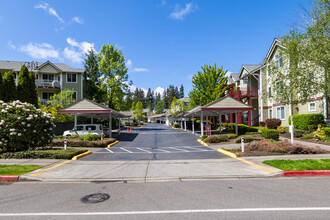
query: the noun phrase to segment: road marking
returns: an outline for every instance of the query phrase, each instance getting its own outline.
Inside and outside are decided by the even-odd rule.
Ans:
[[[190,152],[185,150],[172,147],[167,147],[178,151],[186,152]]]
[[[145,211],[137,211],[115,212],[70,212],[57,212],[59,213],[54,212],[34,213],[0,213],[0,217],[6,217],[35,216],[93,216],[100,215],[98,216],[125,215],[139,215],[162,214],[171,214],[194,213],[211,213],[234,212],[277,212],[282,211],[280,212],[301,211],[330,211],[330,207],[303,207],[283,208],[251,208],[217,209],[199,209],[177,210],[167,210]]]
[[[189,147],[185,146],[184,148],[189,148],[194,150],[205,151],[213,151],[211,150],[202,149],[198,147],[193,148],[195,147]]]
[[[134,153],[130,151],[125,149],[125,148],[120,147],[120,149],[121,149],[129,153]]]
[[[152,152],[139,148],[135,148],[140,150],[148,153],[152,153]]]
[[[73,160],[69,160],[67,161],[66,161],[62,163],[56,165],[41,171],[41,172],[36,173],[31,175],[32,177],[36,177],[48,171],[63,165],[68,163],[72,161]]]
[[[111,153],[115,153],[114,152],[107,148],[104,148]]]
[[[167,153],[171,153],[172,152],[160,149],[155,149],[155,150]]]

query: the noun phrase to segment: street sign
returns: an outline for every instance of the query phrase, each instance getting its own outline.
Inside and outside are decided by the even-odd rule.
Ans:
[[[211,135],[211,125],[207,124],[206,127],[206,135],[209,136]]]

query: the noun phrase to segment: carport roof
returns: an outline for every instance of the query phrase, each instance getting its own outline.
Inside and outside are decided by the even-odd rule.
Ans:
[[[103,118],[108,118],[110,113],[112,117],[121,118],[126,117],[125,115],[106,106],[95,102],[88,99],[83,99],[81,100],[76,102],[63,109],[59,110],[58,113],[65,114],[78,114],[84,116],[90,116]]]

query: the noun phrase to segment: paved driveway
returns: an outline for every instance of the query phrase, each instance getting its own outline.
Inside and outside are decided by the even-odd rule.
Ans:
[[[218,159],[227,157],[214,150],[204,147],[197,142],[198,137],[188,132],[180,130],[175,130],[166,126],[157,124],[148,124],[140,128],[135,128],[131,133],[124,133],[120,135],[119,140],[120,142],[111,148],[103,149],[79,160],[84,161],[96,161],[137,160],[179,160],[202,159]]]

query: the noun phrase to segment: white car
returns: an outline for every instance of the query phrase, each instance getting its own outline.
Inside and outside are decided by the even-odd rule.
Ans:
[[[103,126],[99,124],[78,124],[71,130],[64,131],[63,136],[71,136],[75,135],[84,136],[88,134],[90,134],[101,135],[103,132],[105,135],[109,135],[109,129],[103,129]]]

